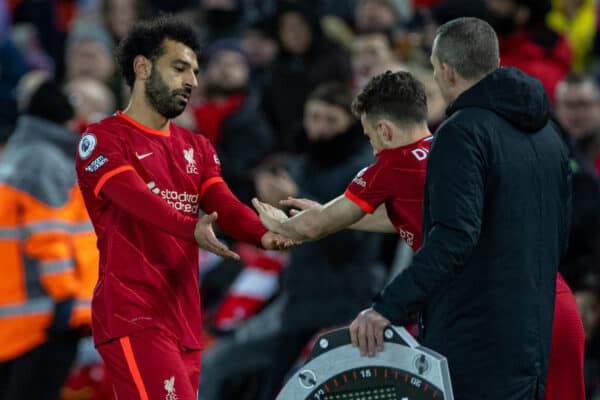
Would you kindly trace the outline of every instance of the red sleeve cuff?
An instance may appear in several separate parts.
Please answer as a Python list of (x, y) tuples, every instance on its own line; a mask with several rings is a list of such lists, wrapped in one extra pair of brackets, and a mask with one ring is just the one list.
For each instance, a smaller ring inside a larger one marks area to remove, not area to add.
[(210, 178), (209, 178), (202, 183), (199, 190), (199, 197), (202, 198), (208, 188), (214, 184), (219, 183), (224, 183), (223, 177), (219, 176), (215, 176)]
[(345, 196), (351, 201), (357, 205), (365, 212), (369, 214), (372, 214), (375, 210), (375, 208), (373, 207), (365, 201), (354, 194), (352, 193), (347, 189), (344, 193)]
[(123, 165), (107, 172), (101, 176), (96, 185), (93, 192), (96, 198), (100, 198), (100, 192), (102, 188), (106, 183), (109, 179), (118, 174), (124, 172), (128, 170), (133, 170), (133, 167), (129, 165)]

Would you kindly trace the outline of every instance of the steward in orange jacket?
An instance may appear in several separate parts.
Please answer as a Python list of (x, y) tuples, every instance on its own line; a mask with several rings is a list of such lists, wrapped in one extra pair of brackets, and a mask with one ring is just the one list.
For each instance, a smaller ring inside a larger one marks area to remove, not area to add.
[(54, 82), (45, 82), (33, 94), (25, 114), (20, 117), (15, 131), (6, 146), (0, 164), (0, 399), (56, 399), (74, 358), (81, 328), (89, 329), (91, 323), (90, 300), (97, 279), (98, 257), (95, 235), (76, 181), (74, 158), (78, 135), (65, 127), (73, 117), (73, 110), (62, 90)]

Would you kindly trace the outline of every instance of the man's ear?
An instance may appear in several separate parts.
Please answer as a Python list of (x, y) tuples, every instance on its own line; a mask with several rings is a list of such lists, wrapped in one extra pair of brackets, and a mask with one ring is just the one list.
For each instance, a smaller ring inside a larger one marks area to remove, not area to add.
[(149, 78), (152, 71), (152, 65), (151, 61), (142, 55), (139, 55), (134, 58), (133, 63), (134, 72), (137, 79), (144, 80)]
[(388, 120), (384, 119), (380, 121), (379, 121), (378, 125), (381, 138), (384, 142), (389, 142), (392, 140), (393, 136), (393, 129), (391, 124), (393, 124)]
[(442, 63), (441, 66), (442, 71), (444, 78), (444, 79), (450, 86), (454, 86), (456, 83), (458, 79), (458, 75), (456, 69), (450, 65), (446, 63)]

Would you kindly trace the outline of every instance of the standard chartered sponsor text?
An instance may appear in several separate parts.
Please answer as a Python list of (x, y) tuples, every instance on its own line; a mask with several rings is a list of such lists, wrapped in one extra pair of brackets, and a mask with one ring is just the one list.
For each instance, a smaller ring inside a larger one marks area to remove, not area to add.
[(197, 214), (199, 207), (198, 202), (199, 198), (199, 194), (195, 193), (196, 194), (184, 192), (180, 193), (176, 191), (166, 189), (162, 189), (160, 193), (161, 197), (166, 200), (168, 204), (177, 210), (182, 211), (186, 213), (190, 213)]
[(186, 213), (198, 214), (199, 208), (199, 194), (197, 193), (180, 192), (167, 189), (159, 189), (154, 181), (147, 183), (148, 188), (154, 193), (159, 195), (172, 207), (177, 210)]

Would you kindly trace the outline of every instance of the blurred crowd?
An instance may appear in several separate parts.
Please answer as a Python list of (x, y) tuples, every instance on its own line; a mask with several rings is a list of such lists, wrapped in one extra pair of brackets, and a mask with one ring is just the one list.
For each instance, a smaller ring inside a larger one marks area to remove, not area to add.
[[(223, 176), (237, 196), (248, 205), (254, 196), (275, 206), (288, 197), (306, 197), (322, 203), (342, 193), (357, 172), (375, 160), (369, 144), (350, 108), (354, 94), (372, 77), (387, 70), (408, 70), (426, 85), (429, 121), (432, 133), (443, 119), (446, 106), (432, 75), (429, 57), (436, 26), (459, 16), (474, 16), (487, 20), (499, 34), (501, 65), (515, 66), (541, 80), (552, 102), (554, 117), (570, 150), (573, 176), (573, 214), (569, 248), (559, 270), (575, 294), (586, 333), (585, 376), (588, 399), (600, 399), (600, 98), (600, 4), (592, 0), (49, 0), (5, 0), (0, 3), (0, 167), (20, 147), (25, 129), (51, 130), (57, 127), (77, 135), (92, 123), (127, 107), (129, 92), (114, 62), (113, 49), (134, 22), (166, 12), (176, 14), (194, 23), (203, 44), (200, 60), (199, 86), (185, 112), (175, 122), (209, 138), (220, 156)], [(310, 339), (324, 329), (347, 324), (386, 282), (408, 264), (412, 251), (397, 236), (344, 231), (318, 242), (308, 244), (277, 254), (233, 243), (242, 261), (224, 261), (208, 253), (201, 253), (201, 291), (207, 335), (200, 386), (200, 399), (270, 399), (294, 366), (301, 362)], [(101, 364), (88, 339), (82, 339), (61, 399), (110, 399)], [(27, 347), (7, 355), (0, 350), (0, 364), (31, 349)], [(0, 338), (4, 327), (3, 301), (0, 294)], [(77, 328), (78, 338), (86, 336), (82, 321)], [(7, 265), (4, 252), (0, 257), (0, 269)], [(0, 225), (0, 247), (5, 239)]]

